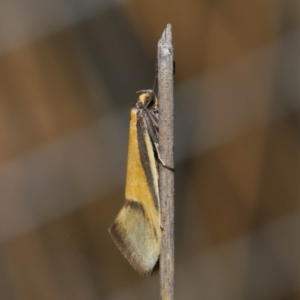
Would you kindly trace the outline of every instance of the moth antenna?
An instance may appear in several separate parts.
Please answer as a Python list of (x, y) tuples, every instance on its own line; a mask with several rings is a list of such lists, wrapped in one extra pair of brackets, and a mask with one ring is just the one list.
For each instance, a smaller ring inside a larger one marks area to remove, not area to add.
[(135, 93), (147, 93), (152, 90), (140, 90)]
[(152, 89), (154, 93), (155, 91), (155, 87), (158, 77), (158, 61), (156, 58), (155, 71), (155, 76), (153, 84), (153, 88)]
[(155, 95), (155, 88), (158, 77), (158, 62), (156, 59), (155, 70), (155, 76), (153, 84), (153, 86), (152, 90), (140, 90), (135, 93), (146, 93), (152, 91)]

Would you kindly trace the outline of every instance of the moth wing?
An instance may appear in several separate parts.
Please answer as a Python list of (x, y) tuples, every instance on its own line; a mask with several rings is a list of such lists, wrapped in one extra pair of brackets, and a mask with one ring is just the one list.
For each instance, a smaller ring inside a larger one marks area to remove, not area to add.
[(148, 222), (143, 209), (138, 202), (128, 201), (124, 206), (118, 215), (115, 221), (110, 228), (110, 233), (118, 247), (129, 262), (138, 273), (145, 276), (154, 274), (157, 268), (160, 251), (160, 241), (158, 241), (158, 236), (154, 236), (161, 233), (155, 233), (152, 225)]
[(137, 111), (133, 107), (131, 114), (128, 155), (125, 196), (126, 200), (124, 205), (114, 222), (109, 229), (110, 234), (118, 247), (129, 262), (140, 275), (150, 275), (154, 273), (157, 268), (160, 253), (161, 243), (160, 212), (158, 188), (158, 172), (154, 152), (154, 147), (150, 137), (149, 132), (146, 112)]

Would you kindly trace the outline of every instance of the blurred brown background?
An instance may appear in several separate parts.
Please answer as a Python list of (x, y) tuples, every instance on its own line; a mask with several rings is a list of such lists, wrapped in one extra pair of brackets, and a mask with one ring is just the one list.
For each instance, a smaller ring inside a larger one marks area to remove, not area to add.
[(175, 92), (176, 222), (176, 299), (300, 299), (300, 99), (300, 1), (285, 1), (189, 0), (185, 1), (17, 0), (0, 4), (0, 280), (0, 299), (47, 299), (159, 299), (159, 277), (143, 278), (136, 274), (108, 236), (107, 229), (123, 204), (129, 116), (129, 111), (136, 99), (136, 90), (151, 88), (154, 80), (157, 43), (167, 23), (172, 24), (176, 64)]

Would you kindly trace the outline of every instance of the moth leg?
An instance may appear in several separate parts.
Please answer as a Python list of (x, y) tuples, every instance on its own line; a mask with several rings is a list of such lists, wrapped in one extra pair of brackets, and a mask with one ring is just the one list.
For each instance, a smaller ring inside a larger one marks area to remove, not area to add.
[(157, 128), (158, 124), (156, 117), (152, 114), (147, 111), (146, 118), (145, 118), (148, 131), (149, 135), (154, 146), (156, 150), (157, 156), (160, 163), (166, 168), (172, 171), (175, 171), (175, 168), (173, 167), (168, 166), (163, 160), (160, 155), (159, 149), (158, 138), (157, 136), (158, 132)]
[(163, 160), (160, 155), (159, 148), (159, 147), (158, 143), (154, 143), (155, 148), (156, 148), (158, 159), (163, 166), (164, 167), (174, 172), (175, 170), (175, 168), (173, 167), (168, 166)]
[(148, 115), (150, 119), (151, 122), (156, 129), (157, 131), (158, 125), (158, 119), (154, 112), (149, 112)]

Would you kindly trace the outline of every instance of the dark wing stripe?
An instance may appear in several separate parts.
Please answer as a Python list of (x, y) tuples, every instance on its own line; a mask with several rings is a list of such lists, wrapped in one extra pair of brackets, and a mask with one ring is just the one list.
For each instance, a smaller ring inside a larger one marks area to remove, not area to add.
[[(151, 190), (154, 201), (154, 205), (158, 211), (159, 205), (158, 200), (155, 189), (154, 182), (150, 166), (150, 162), (145, 141), (145, 133), (146, 135), (147, 131), (150, 136), (145, 119), (147, 116), (144, 110), (140, 110), (137, 115), (137, 124), (138, 144), (140, 145), (139, 150), (141, 160), (146, 176), (148, 184)], [(153, 146), (152, 144), (152, 150), (154, 154), (154, 150), (155, 151)]]
[(124, 207), (129, 207), (129, 208), (142, 214), (145, 216), (145, 212), (144, 208), (142, 204), (136, 201), (128, 200), (126, 200), (125, 203)]
[[(117, 246), (121, 249), (122, 253), (125, 253), (125, 252), (127, 248), (126, 243), (125, 243), (123, 238), (124, 234), (124, 231), (122, 231), (122, 227), (120, 226), (118, 222), (115, 222), (110, 226), (109, 231), (110, 233)], [(123, 255), (127, 256), (125, 254)]]

